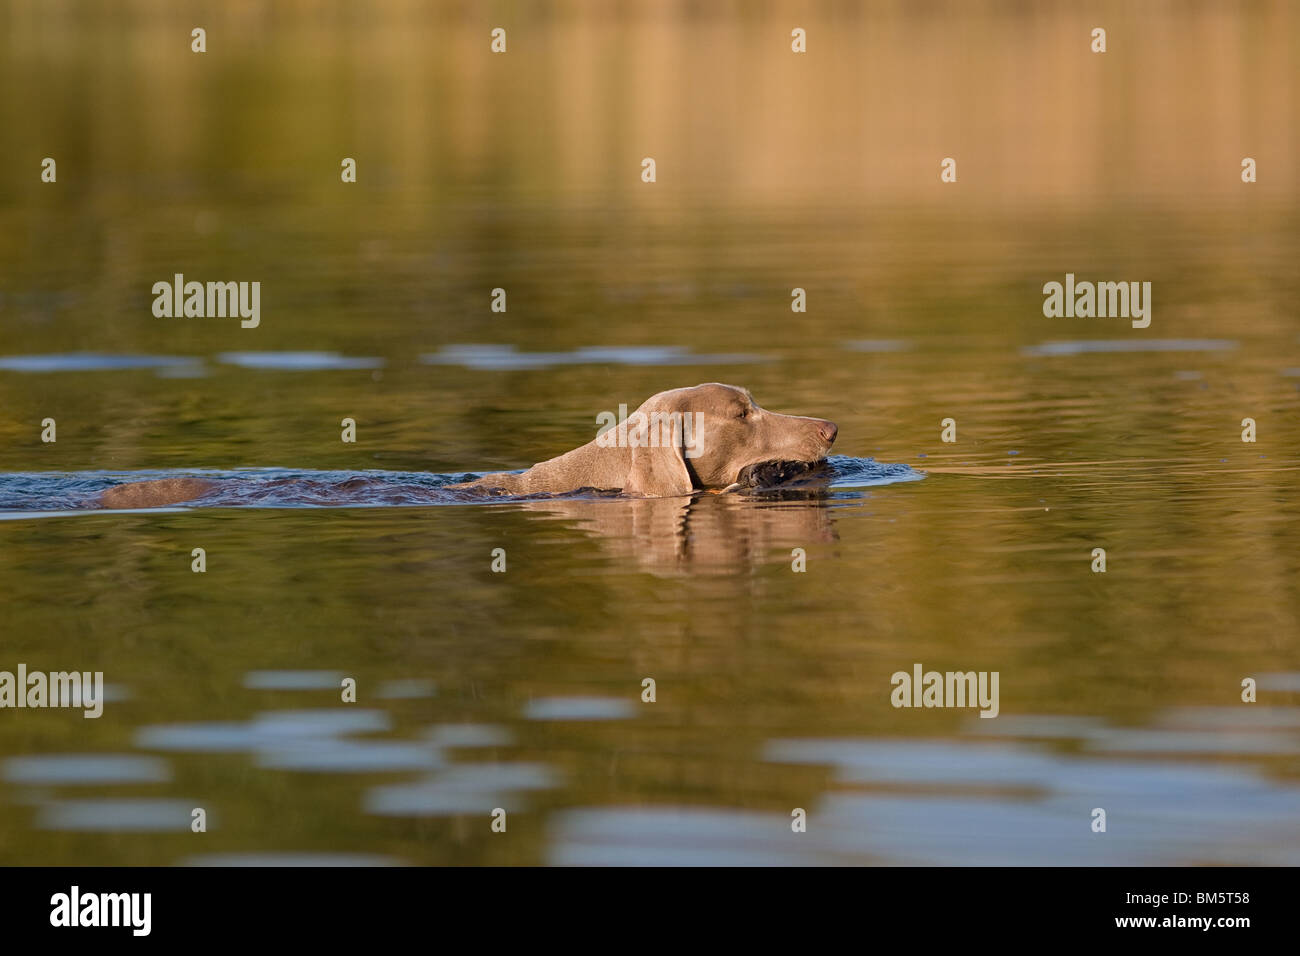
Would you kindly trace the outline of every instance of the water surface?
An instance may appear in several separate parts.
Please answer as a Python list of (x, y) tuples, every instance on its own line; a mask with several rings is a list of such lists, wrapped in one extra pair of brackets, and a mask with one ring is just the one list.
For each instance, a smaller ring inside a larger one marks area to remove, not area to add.
[[(1262, 4), (1228, 24), (1214, 12), (1107, 7), (1113, 35), (1148, 38), (1087, 60), (1088, 18), (1044, 7), (1035, 17), (977, 4), (856, 14), (811, 4), (806, 22), (818, 56), (790, 56), (787, 16), (771, 12), (539, 17), (516, 28), (509, 56), (486, 63), (487, 14), (384, 3), (364, 22), (340, 7), (324, 20), (233, 3), (204, 9), (222, 53), (188, 53), (189, 12), (101, 19), (13, 13), (0, 66), (0, 124), (18, 173), (0, 178), (0, 667), (103, 672), (112, 690), (97, 721), (73, 711), (0, 710), (0, 862), (56, 864), (987, 863), (1300, 863), (1300, 341), (1293, 6)], [(766, 408), (836, 421), (836, 479), (824, 494), (470, 501), (427, 497), (464, 475), (525, 467), (592, 439), (598, 413), (704, 380), (746, 385)], [(173, 275), (262, 281), (262, 324), (152, 316), (150, 286)], [(1153, 282), (1153, 321), (1044, 318), (1042, 285), (1065, 275)], [(1000, 672), (1000, 713), (891, 707), (890, 675), (913, 667)], [(221, 501), (129, 514), (87, 507), (114, 481), (200, 472), (233, 480)], [(278, 498), (273, 481), (292, 476), (319, 483), (319, 501)], [(34, 156), (59, 156), (58, 188), (37, 182)], [(937, 161), (953, 151), (962, 165), (953, 189), (938, 184)], [(348, 498), (347, 482), (360, 473), (393, 493)], [(1240, 184), (1240, 156), (1261, 157), (1260, 182)], [(653, 189), (637, 178), (648, 150), (661, 160)], [(356, 188), (337, 182), (345, 155), (359, 156)], [(792, 288), (808, 291), (808, 312), (790, 312)], [(208, 833), (190, 832), (193, 808), (207, 810)], [(508, 312), (489, 311), (496, 287), (509, 290)], [(1095, 807), (1110, 815), (1105, 836), (1089, 829)], [(808, 833), (790, 832), (793, 809), (808, 811)], [(506, 835), (489, 827), (496, 807), (510, 814)], [(1257, 681), (1258, 703), (1242, 703), (1242, 679)]]

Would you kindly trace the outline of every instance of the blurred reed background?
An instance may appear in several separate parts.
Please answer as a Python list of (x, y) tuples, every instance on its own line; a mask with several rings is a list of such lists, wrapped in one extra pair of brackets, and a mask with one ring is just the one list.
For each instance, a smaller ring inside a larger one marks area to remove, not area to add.
[[(1241, 155), (1255, 156), (1264, 170), (1256, 190), (1273, 203), (1293, 202), (1297, 177), (1278, 175), (1297, 151), (1296, 61), (1300, 13), (1293, 3), (1081, 2), (766, 2), (661, 0), (525, 2), (249, 2), (11, 0), (0, 8), (6, 168), (0, 196), (10, 203), (31, 195), (23, 171), (41, 151), (64, 158), (66, 187), (37, 197), (108, 213), (136, 203), (222, 193), (269, 199), (335, 200), (340, 149), (363, 162), (359, 191), (369, 199), (487, 195), (503, 203), (550, 199), (686, 211), (694, 204), (951, 204), (956, 197), (936, 187), (939, 157), (958, 157), (963, 201), (991, 204), (1201, 202), (1233, 196)], [(644, 190), (635, 174), (643, 155), (654, 155), (662, 170), (659, 190)], [(493, 26), (506, 27), (510, 41), (506, 56), (484, 56)], [(197, 60), (187, 38), (193, 25), (209, 31), (209, 51)], [(809, 55), (787, 55), (793, 26), (808, 31)], [(1108, 30), (1108, 53), (1090, 52), (1090, 30)]]

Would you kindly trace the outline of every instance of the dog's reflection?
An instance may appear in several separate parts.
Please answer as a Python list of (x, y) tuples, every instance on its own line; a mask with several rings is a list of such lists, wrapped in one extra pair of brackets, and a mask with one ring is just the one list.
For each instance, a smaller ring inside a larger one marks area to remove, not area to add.
[(599, 537), (610, 554), (617, 559), (634, 561), (639, 568), (660, 575), (733, 572), (772, 563), (790, 562), (792, 549), (836, 541), (832, 506), (846, 504), (815, 495), (789, 493), (760, 495), (708, 494), (677, 498), (559, 498), (519, 501), (517, 507), (570, 520), (579, 529)]

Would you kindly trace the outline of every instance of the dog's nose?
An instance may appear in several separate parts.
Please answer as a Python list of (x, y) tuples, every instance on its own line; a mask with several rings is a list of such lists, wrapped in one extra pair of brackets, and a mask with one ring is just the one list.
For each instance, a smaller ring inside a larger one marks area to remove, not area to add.
[(838, 431), (837, 427), (834, 423), (827, 421), (821, 421), (818, 426), (818, 430), (825, 442), (829, 445), (833, 444), (836, 438)]

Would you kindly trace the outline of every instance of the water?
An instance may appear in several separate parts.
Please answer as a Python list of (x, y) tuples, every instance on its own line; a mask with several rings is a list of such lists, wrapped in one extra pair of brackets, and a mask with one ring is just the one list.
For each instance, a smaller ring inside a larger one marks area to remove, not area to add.
[[(391, 472), (378, 470), (326, 471), (263, 468), (259, 469), (50, 473), (7, 473), (0, 477), (0, 520), (72, 513), (101, 508), (100, 496), (105, 489), (129, 482), (195, 475), (212, 481), (211, 488), (199, 498), (177, 504), (172, 509), (204, 507), (376, 507), (479, 503), (488, 500), (600, 501), (611, 495), (590, 489), (523, 497), (492, 494), (448, 487), (481, 476), (471, 472), (444, 474)], [(864, 459), (832, 455), (827, 460), (829, 471), (802, 482), (794, 478), (751, 489), (741, 497), (768, 500), (775, 498), (852, 497), (836, 490), (920, 480), (924, 474), (902, 463), (886, 464)], [(690, 509), (695, 503), (685, 501), (671, 503), (675, 509)], [(654, 502), (643, 502), (632, 507), (655, 508)]]
[[(555, 46), (524, 42), (492, 77), (467, 50), (487, 34), (474, 19), (414, 27), (399, 14), (344, 30), (293, 16), (238, 31), (240, 48), (199, 82), (187, 53), (91, 59), (97, 34), (72, 19), (42, 31), (15, 14), (13, 55), (0, 59), (0, 129), (27, 154), (60, 156), (58, 190), (0, 179), (0, 669), (104, 671), (105, 712), (0, 709), (0, 862), (124, 864), (755, 863), (1300, 863), (1300, 510), (1295, 492), (1300, 464), (1300, 232), (1291, 162), (1296, 79), (1271, 37), (1295, 36), (1295, 11), (1271, 8), (1251, 19), (1254, 114), (1221, 66), (1187, 75), (1109, 53), (1116, 72), (1100, 85), (1023, 83), (1024, 74), (1053, 75), (1070, 17), (973, 19), (975, 35), (939, 17), (894, 13), (836, 27), (862, 41), (796, 68), (719, 19), (673, 20), (647, 33), (598, 18), (538, 22)], [(822, 493), (641, 501), (586, 496), (462, 501), (439, 490), (469, 474), (521, 468), (590, 440), (597, 414), (671, 387), (715, 380), (745, 385), (766, 408), (836, 421), (835, 480)], [(173, 275), (263, 281), (262, 324), (153, 318), (150, 285)], [(1065, 275), (1153, 282), (1154, 321), (1043, 318), (1041, 287)], [(620, 69), (593, 52), (616, 40), (643, 57), (669, 36), (684, 43), (674, 73), (711, 79), (622, 115), (626, 96), (582, 71)], [(891, 674), (913, 667), (1000, 672), (1000, 713), (891, 707)], [(126, 478), (200, 473), (240, 480), (208, 504), (125, 514), (88, 509), (97, 491)], [(1150, 28), (1188, 57), (1219, 50), (1211, 17), (1194, 13)], [(1122, 176), (1097, 151), (1055, 152), (1061, 116), (1083, 123), (1071, 143), (1126, 143)], [(944, 129), (959, 130), (960, 192), (935, 195)], [(1257, 189), (1235, 182), (1239, 138), (1273, 159)], [(337, 185), (338, 159), (365, 147), (355, 191)], [(640, 189), (638, 162), (649, 149), (662, 155), (656, 192)], [(285, 476), (316, 483), (318, 501), (281, 495)], [(1204, 129), (1232, 132), (1229, 155), (1206, 154)], [(80, 109), (119, 118), (81, 139)], [(1186, 162), (1151, 163), (1146, 130)], [(155, 28), (123, 23), (126, 45), (154, 43)], [(431, 59), (416, 37), (437, 33), (448, 60)], [(792, 287), (808, 289), (809, 312), (790, 313)], [(808, 834), (789, 832), (794, 807), (809, 812)], [(509, 311), (489, 312), (494, 287), (508, 289)], [(871, 92), (912, 71), (895, 99)], [(208, 833), (189, 832), (193, 808), (207, 810)], [(1108, 833), (1090, 832), (1094, 807), (1108, 810)], [(510, 815), (505, 837), (489, 829), (494, 808)], [(1000, 71), (1000, 43), (1027, 59)], [(41, 442), (42, 419), (57, 420), (57, 443)], [(1257, 420), (1258, 442), (1240, 441), (1245, 417)], [(1246, 677), (1258, 682), (1258, 703), (1240, 701)], [(340, 441), (343, 418), (357, 422), (357, 443)], [(871, 136), (841, 118), (871, 113)], [(349, 495), (358, 473), (382, 489)], [(1206, 107), (1207, 75), (1225, 92)]]

